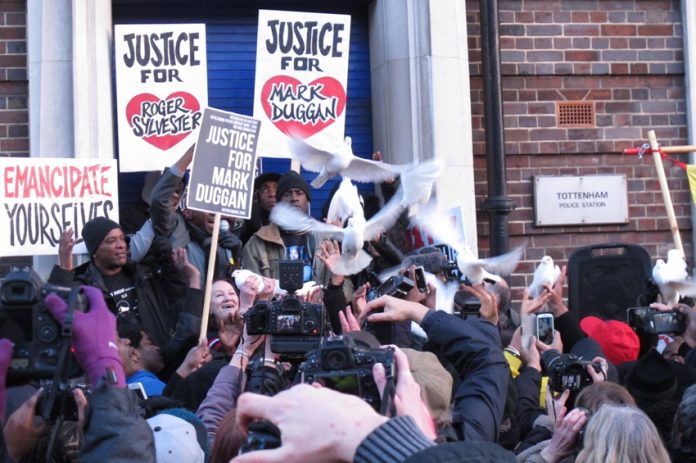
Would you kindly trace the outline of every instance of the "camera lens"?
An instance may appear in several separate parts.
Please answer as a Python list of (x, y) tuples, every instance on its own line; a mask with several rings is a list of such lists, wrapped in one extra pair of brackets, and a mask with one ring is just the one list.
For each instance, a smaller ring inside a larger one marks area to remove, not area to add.
[(326, 353), (325, 360), (326, 366), (331, 370), (336, 370), (345, 369), (347, 362), (346, 353), (342, 350), (337, 349)]

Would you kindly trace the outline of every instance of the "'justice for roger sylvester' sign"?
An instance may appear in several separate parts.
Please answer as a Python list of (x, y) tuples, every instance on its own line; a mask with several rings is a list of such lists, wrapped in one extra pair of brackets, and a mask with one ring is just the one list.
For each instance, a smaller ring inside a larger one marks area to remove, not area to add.
[(559, 177), (545, 176), (534, 176), (534, 197), (536, 226), (570, 225), (611, 224), (628, 222), (627, 189), (626, 179), (625, 175), (592, 175), (588, 176), (563, 176)]

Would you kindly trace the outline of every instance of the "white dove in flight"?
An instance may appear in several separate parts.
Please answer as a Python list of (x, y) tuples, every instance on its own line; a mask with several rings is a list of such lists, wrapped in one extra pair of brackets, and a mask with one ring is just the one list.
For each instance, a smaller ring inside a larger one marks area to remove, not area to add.
[(375, 161), (355, 156), (352, 150), (352, 139), (348, 137), (336, 146), (329, 149), (324, 149), (314, 146), (297, 136), (291, 135), (289, 143), (289, 148), (293, 158), (300, 160), (301, 164), (305, 169), (319, 174), (310, 184), (315, 188), (320, 188), (329, 179), (338, 175), (346, 176), (356, 181), (366, 183), (374, 182), (379, 183), (399, 175), (407, 165), (393, 165), (380, 161)]
[[(343, 228), (330, 224), (317, 221), (300, 210), (285, 203), (278, 203), (271, 211), (270, 220), (275, 223), (281, 228), (290, 232), (303, 233), (309, 232), (330, 234), (332, 239), (342, 241), (342, 254), (340, 260), (333, 269), (334, 273), (342, 275), (351, 275), (363, 270), (373, 259), (362, 249), (365, 241), (373, 240), (394, 224), (403, 210), (399, 199), (396, 194), (379, 212), (368, 221), (365, 220), (363, 208), (359, 207), (348, 220), (347, 226)], [(356, 189), (350, 190), (346, 188), (342, 193), (358, 195)]]
[(457, 252), (456, 263), (463, 276), (467, 277), (472, 284), (481, 284), (485, 278), (495, 281), (501, 281), (500, 275), (508, 275), (513, 272), (522, 256), (525, 246), (520, 246), (505, 254), (482, 259), (477, 258), (468, 246), (460, 242), (449, 218), (436, 211), (432, 202), (427, 206), (412, 219), (420, 229), (425, 231), (437, 241), (450, 246)]
[(544, 285), (554, 285), (561, 273), (561, 271), (558, 265), (554, 265), (553, 259), (549, 256), (544, 256), (535, 270), (532, 282), (528, 289), (529, 293), (532, 298), (536, 298), (544, 291)]
[(696, 297), (696, 281), (691, 280), (688, 273), (686, 261), (682, 252), (677, 249), (673, 249), (668, 252), (668, 257), (667, 262), (661, 259), (657, 260), (652, 271), (652, 276), (659, 289), (664, 304), (672, 306), (679, 302), (680, 296)]

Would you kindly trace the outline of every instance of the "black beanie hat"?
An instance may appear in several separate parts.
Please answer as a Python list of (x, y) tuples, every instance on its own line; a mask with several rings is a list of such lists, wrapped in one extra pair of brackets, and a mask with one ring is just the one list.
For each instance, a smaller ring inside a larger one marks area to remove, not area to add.
[(298, 173), (294, 171), (288, 171), (279, 178), (277, 187), (276, 200), (281, 202), (282, 195), (288, 190), (294, 188), (302, 190), (306, 195), (308, 200), (311, 200), (309, 191), (309, 187), (305, 179)]
[(81, 234), (83, 238), (89, 255), (92, 256), (109, 232), (116, 228), (120, 228), (119, 224), (105, 217), (96, 217), (85, 224), (85, 225), (82, 229)]

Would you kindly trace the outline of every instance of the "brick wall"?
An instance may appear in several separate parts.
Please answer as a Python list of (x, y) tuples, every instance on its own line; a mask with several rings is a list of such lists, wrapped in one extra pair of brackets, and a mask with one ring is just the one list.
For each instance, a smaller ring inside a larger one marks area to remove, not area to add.
[[(531, 282), (531, 273), (541, 257), (546, 253), (563, 265), (576, 247), (611, 242), (628, 242), (644, 245), (653, 258), (664, 257), (673, 245), (667, 217), (651, 157), (639, 158), (621, 154), (623, 148), (647, 143), (647, 132), (653, 129), (662, 145), (686, 144), (686, 116), (680, 1), (661, 0), (653, 1), (503, 0), (499, 1), (508, 191), (518, 208), (508, 217), (512, 245), (528, 239), (528, 246), (524, 261), (510, 281), (518, 290)], [(532, 177), (536, 175), (586, 175), (599, 173), (626, 174), (628, 181), (629, 223), (625, 225), (575, 227), (537, 227), (534, 223)], [(482, 83), (478, 1), (467, 0), (473, 114), (476, 194), (478, 205), (487, 195)], [(692, 253), (690, 201), (685, 171), (665, 161), (666, 172), (687, 257)], [(559, 128), (556, 119), (556, 103), (562, 101), (588, 101), (593, 103), (596, 114), (596, 126), (589, 128)], [(482, 213), (478, 215), (480, 250), (484, 256), (488, 253), (488, 216)], [(686, 155), (674, 157), (687, 161)]]
[[(28, 142), (28, 108), (27, 104), (28, 90), (26, 63), (26, 0), (1, 0), (0, 5), (0, 156), (28, 156), (29, 149)], [(6, 275), (10, 265), (25, 265), (31, 262), (28, 258), (4, 258), (0, 250), (0, 276)]]

